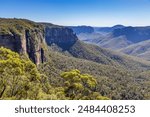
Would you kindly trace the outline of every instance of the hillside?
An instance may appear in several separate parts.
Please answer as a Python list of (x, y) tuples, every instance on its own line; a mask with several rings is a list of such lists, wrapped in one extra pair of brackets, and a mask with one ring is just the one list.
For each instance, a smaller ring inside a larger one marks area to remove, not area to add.
[(132, 57), (122, 54), (116, 52), (101, 48), (97, 46), (92, 45), (83, 43), (83, 42), (78, 41), (70, 48), (69, 52), (75, 57), (85, 59), (99, 63), (105, 64), (107, 65), (120, 66), (124, 67), (128, 69), (135, 70), (143, 68), (148, 68), (149, 70), (149, 64), (150, 66), (149, 62)]
[[(112, 99), (149, 99), (150, 97), (143, 94), (143, 89), (149, 95), (148, 88), (149, 79), (143, 75), (139, 74), (149, 70), (150, 70), (150, 63), (147, 61), (116, 52), (101, 48), (101, 47), (89, 44), (85, 44), (84, 42), (80, 41), (74, 32), (70, 28), (51, 24), (47, 23), (37, 23), (32, 21), (21, 19), (1, 19), (0, 22), (1, 26), (0, 39), (0, 47), (2, 46), (16, 52), (20, 54), (20, 56), (24, 58), (24, 55), (37, 65), (37, 67), (42, 76), (48, 78), (46, 81), (43, 78), (42, 81), (47, 83), (54, 88), (56, 88), (56, 90), (48, 92), (53, 94), (57, 91), (64, 94), (62, 87), (65, 86), (63, 77), (60, 74), (65, 71), (71, 71), (66, 73), (70, 74), (75, 73), (79, 75), (87, 73), (95, 77), (97, 83), (95, 91), (99, 93), (103, 96), (108, 97)], [(81, 72), (81, 74), (77, 70), (73, 71), (71, 69), (79, 69)], [(82, 99), (84, 98), (75, 97), (78, 99)], [(56, 97), (52, 99), (61, 99)], [(75, 98), (69, 97), (69, 99), (75, 99)], [(90, 93), (93, 90), (89, 89)], [(146, 73), (148, 76), (150, 74)], [(51, 99), (50, 96), (48, 99)], [(68, 96), (67, 94), (64, 96)], [(64, 97), (60, 98), (63, 99)]]
[(94, 30), (97, 32), (103, 32), (108, 33), (114, 31), (116, 29), (121, 29), (125, 27), (126, 26), (120, 25), (119, 24), (111, 27), (94, 27)]
[(134, 57), (130, 57), (126, 55), (107, 50), (97, 46), (89, 44), (86, 44), (79, 40), (76, 35), (71, 29), (61, 26), (57, 26), (50, 24), (44, 24), (45, 30), (45, 39), (48, 46), (53, 48), (53, 51), (58, 51), (58, 52), (67, 54), (67, 56), (72, 56), (76, 58), (79, 58), (88, 60), (99, 63), (107, 65), (110, 65), (117, 66), (133, 70), (136, 70), (149, 69), (150, 65), (147, 61), (135, 59)]
[(74, 44), (78, 39), (76, 35), (75, 35), (71, 29), (61, 26), (59, 26), (48, 24), (43, 24), (45, 28), (45, 37), (46, 43), (50, 46), (53, 44), (57, 44), (59, 46), (64, 50), (66, 50), (70, 48), (70, 47), (74, 45)]
[(68, 28), (71, 28), (76, 34), (85, 33), (93, 33), (94, 32), (94, 28), (90, 26), (68, 26)]
[(35, 22), (23, 19), (0, 19), (0, 46), (3, 46), (21, 54), (24, 54), (28, 56), (35, 64), (39, 64), (44, 61), (45, 57), (44, 56), (44, 52), (46, 48), (46, 46), (44, 34), (44, 30), (43, 26), (36, 23)]
[(91, 34), (87, 33), (89, 34), (85, 33), (82, 33), (77, 35), (79, 39), (87, 43), (93, 44), (101, 47), (106, 48), (113, 50), (118, 50), (118, 49), (126, 47), (132, 44), (132, 42), (128, 41), (125, 36), (113, 37), (112, 34), (108, 33), (103, 33), (97, 32), (99, 33), (94, 32), (96, 33), (89, 33)]
[[(104, 48), (107, 48), (112, 50), (116, 50), (122, 48), (127, 47), (127, 46), (132, 44), (132, 42), (127, 39), (125, 35), (114, 36), (115, 30), (120, 29), (120, 30), (125, 28), (125, 26), (119, 25), (115, 25), (117, 26), (109, 27), (93, 27), (94, 31), (93, 31), (90, 33), (89, 33), (82, 31), (81, 33), (77, 33), (78, 38), (83, 41), (87, 43), (94, 44)], [(73, 31), (76, 32), (77, 32), (77, 29), (81, 28), (79, 27), (75, 30)]]
[[(54, 51), (51, 47), (49, 52), (51, 60), (51, 61), (40, 65), (39, 67), (40, 71), (48, 76), (49, 76), (50, 83), (54, 86), (59, 86), (62, 84), (63, 80), (58, 74), (62, 72), (63, 71), (67, 71), (73, 69), (78, 69), (83, 73), (87, 73), (93, 75), (97, 80), (98, 81), (97, 90), (98, 91), (104, 96), (106, 96), (112, 99), (145, 99), (145, 97), (143, 93), (142, 92), (144, 88), (145, 92), (148, 92), (148, 87), (150, 86), (144, 83), (148, 83), (150, 79), (146, 80), (144, 76), (140, 77), (139, 76), (140, 71), (134, 71), (134, 72), (124, 68), (117, 66), (119, 67), (116, 67), (112, 65), (106, 65), (98, 63), (83, 59), (76, 58), (71, 56), (67, 56), (62, 53), (55, 51)], [(129, 93), (126, 92), (131, 92)], [(144, 82), (143, 80), (144, 78)]]
[(71, 47), (66, 50), (65, 50), (58, 45), (56, 44), (58, 43), (52, 44), (54, 45), (49, 45), (49, 47), (52, 47), (54, 52), (55, 51), (61, 53), (67, 56), (71, 56), (77, 58), (79, 58), (92, 61), (98, 63), (100, 63), (106, 65), (112, 65), (116, 67), (121, 67), (123, 68), (137, 71), (138, 70), (145, 70), (150, 68), (150, 63), (148, 61), (144, 61), (144, 60), (129, 56), (116, 52), (101, 48), (98, 46), (93, 45), (84, 43), (79, 40), (77, 40)]
[(119, 51), (129, 55), (131, 55), (142, 58), (143, 59), (150, 60), (150, 40), (146, 40), (148, 41), (144, 41), (134, 44), (133, 44), (125, 48), (123, 48), (120, 50)]
[[(123, 48), (124, 48), (133, 44), (140, 42), (145, 41), (150, 39), (150, 33), (149, 35), (150, 29), (150, 27), (130, 27), (132, 26), (127, 27), (120, 25), (115, 25), (117, 26), (109, 27), (92, 27), (94, 28), (94, 32), (88, 33), (84, 32), (77, 35), (79, 39), (84, 41), (85, 42), (95, 44), (101, 47), (107, 48), (113, 50), (117, 50)], [(75, 31), (76, 33), (76, 30)]]
[[(32, 63), (29, 59), (22, 58), (19, 54), (12, 51), (8, 49), (1, 47), (0, 48), (0, 95), (0, 99), (7, 100), (5, 99), (18, 100), (47, 100), (65, 100), (63, 99), (72, 100), (82, 99), (85, 100), (96, 100), (94, 99), (101, 100), (108, 100), (109, 98), (105, 96), (103, 96), (98, 92), (97, 92), (92, 88), (97, 86), (97, 82), (95, 78), (92, 76), (88, 74), (84, 74), (82, 73), (78, 70), (77, 69), (68, 71), (69, 72), (63, 72), (58, 76), (64, 80), (61, 83), (61, 85), (59, 81), (60, 86), (51, 86), (51, 82), (49, 82), (49, 78), (44, 74), (39, 72), (37, 69), (36, 65)], [(78, 82), (76, 79), (78, 75)], [(57, 84), (59, 80), (57, 78)]]
[(113, 32), (113, 36), (116, 37), (124, 35), (128, 41), (130, 41), (134, 43), (136, 43), (150, 39), (150, 32), (149, 34), (150, 30), (150, 27), (133, 27), (129, 26), (131, 27), (127, 27), (120, 29), (115, 29)]

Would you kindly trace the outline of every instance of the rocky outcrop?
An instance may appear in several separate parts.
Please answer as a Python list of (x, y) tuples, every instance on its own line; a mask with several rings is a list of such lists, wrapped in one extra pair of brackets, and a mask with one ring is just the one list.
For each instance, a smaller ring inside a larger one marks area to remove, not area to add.
[(44, 57), (44, 50), (43, 48), (45, 44), (45, 41), (44, 32), (39, 31), (35, 30), (36, 31), (25, 30), (25, 33), (24, 38), (26, 38), (22, 40), (22, 45), (21, 43), (23, 50), (23, 52), (28, 54), (30, 59), (35, 63), (37, 64), (42, 63), (43, 63), (45, 58)]
[(131, 27), (119, 28), (121, 29), (115, 29), (112, 33), (114, 37), (125, 36), (127, 40), (131, 42), (136, 43), (143, 41), (148, 40), (150, 39), (150, 32), (149, 34), (150, 30), (150, 27), (133, 27), (129, 26)]
[(14, 34), (0, 35), (0, 46), (2, 46), (10, 49), (21, 54), (27, 54), (32, 61), (36, 64), (40, 64), (39, 63), (44, 61), (44, 51), (42, 47), (44, 43), (44, 37), (42, 32), (30, 30), (24, 30), (23, 32), (22, 30), (22, 35)]
[(73, 33), (73, 30), (65, 27), (55, 26), (51, 26), (47, 24), (45, 24), (46, 29), (44, 30), (46, 31), (45, 34), (46, 34), (45, 36), (47, 44), (50, 45), (55, 44), (62, 48), (63, 50), (67, 50), (78, 40), (77, 36)]
[(45, 48), (47, 48), (47, 45), (55, 44), (62, 48), (62, 50), (67, 50), (75, 44), (78, 39), (76, 35), (76, 34), (73, 33), (73, 30), (66, 27), (54, 25), (49, 23), (48, 24), (36, 23), (28, 20), (20, 19), (0, 19), (0, 46), (2, 46), (12, 50), (21, 54), (25, 54), (37, 65), (46, 61), (46, 55)]
[(21, 36), (17, 35), (12, 35), (8, 34), (6, 35), (0, 35), (0, 46), (3, 46), (12, 50), (16, 52), (20, 52), (19, 53), (22, 51), (21, 47), (22, 49), (21, 44), (21, 38), (20, 40)]
[(70, 26), (67, 28), (71, 28), (76, 34), (85, 33), (93, 33), (94, 32), (94, 28), (90, 26)]
[[(45, 61), (44, 49), (45, 43), (45, 39), (44, 28), (39, 28), (32, 26), (31, 28), (27, 28), (23, 25), (19, 25), (22, 27), (19, 31), (19, 33), (15, 32), (15, 31), (12, 25), (11, 26), (12, 29), (6, 32), (10, 32), (8, 33), (1, 33), (2, 31), (0, 30), (0, 46), (2, 46), (10, 49), (21, 54), (26, 54), (34, 63), (38, 65), (40, 63)], [(33, 25), (33, 22), (30, 22), (30, 24), (28, 22), (24, 21), (23, 22), (28, 24), (25, 25)], [(18, 20), (17, 20), (17, 24), (21, 23), (18, 21)], [(9, 26), (9, 23), (6, 22), (8, 26)], [(11, 22), (16, 21), (12, 20), (11, 21)], [(4, 26), (2, 28), (0, 27), (1, 30)]]

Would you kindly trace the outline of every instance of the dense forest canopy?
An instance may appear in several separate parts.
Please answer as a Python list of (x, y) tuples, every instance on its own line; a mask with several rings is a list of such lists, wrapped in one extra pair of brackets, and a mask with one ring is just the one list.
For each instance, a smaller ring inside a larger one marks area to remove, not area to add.
[(65, 72), (61, 74), (61, 77), (64, 78), (64, 82), (61, 87), (57, 87), (57, 88), (51, 86), (47, 78), (44, 74), (40, 74), (35, 65), (28, 59), (21, 59), (21, 57), (16, 53), (4, 48), (0, 48), (0, 99), (109, 99), (109, 98), (101, 96), (98, 92), (94, 92), (93, 88), (97, 86), (96, 80), (91, 76), (87, 74), (80, 74), (80, 71), (76, 70), (68, 71), (70, 72)]
[(116, 52), (106, 49), (100, 47), (95, 45), (85, 43), (78, 39), (77, 35), (73, 31), (70, 27), (65, 27), (51, 24), (47, 23), (38, 23), (31, 21), (23, 19), (2, 19), (1, 17), (0, 22), (0, 99), (42, 99), (49, 100), (64, 99), (77, 100), (81, 99), (85, 100), (100, 99), (104, 100), (105, 99), (150, 99), (150, 62), (139, 58)]

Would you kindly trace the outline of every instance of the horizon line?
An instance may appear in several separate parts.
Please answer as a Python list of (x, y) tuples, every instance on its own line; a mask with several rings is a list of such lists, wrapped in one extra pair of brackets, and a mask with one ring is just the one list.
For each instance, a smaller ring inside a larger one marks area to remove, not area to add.
[(116, 23), (117, 24), (107, 25), (93, 25), (85, 24), (71, 25), (67, 25), (59, 23), (54, 23), (50, 21), (43, 21), (35, 20), (28, 18), (22, 18), (12, 17), (14, 18), (10, 17), (0, 17), (0, 19), (20, 19), (24, 20), (22, 19), (32, 21), (38, 23), (49, 23), (55, 25), (67, 27), (72, 26), (78, 27), (79, 26), (88, 26), (97, 28), (100, 27), (113, 27), (119, 25), (121, 25), (125, 27), (131, 27), (129, 26), (134, 27), (149, 27), (150, 25), (127, 25), (119, 23), (118, 24)]

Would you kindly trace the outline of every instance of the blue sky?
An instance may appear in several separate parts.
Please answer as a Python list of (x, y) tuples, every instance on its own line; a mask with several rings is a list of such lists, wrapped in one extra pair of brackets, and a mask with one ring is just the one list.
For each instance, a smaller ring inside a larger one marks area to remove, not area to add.
[(11, 18), (24, 18), (40, 22), (50, 22), (55, 24), (64, 25), (82, 25), (101, 26), (112, 26), (118, 24), (122, 24), (127, 26), (131, 25), (132, 26), (143, 26), (150, 25), (150, 0), (0, 0), (0, 17)]

